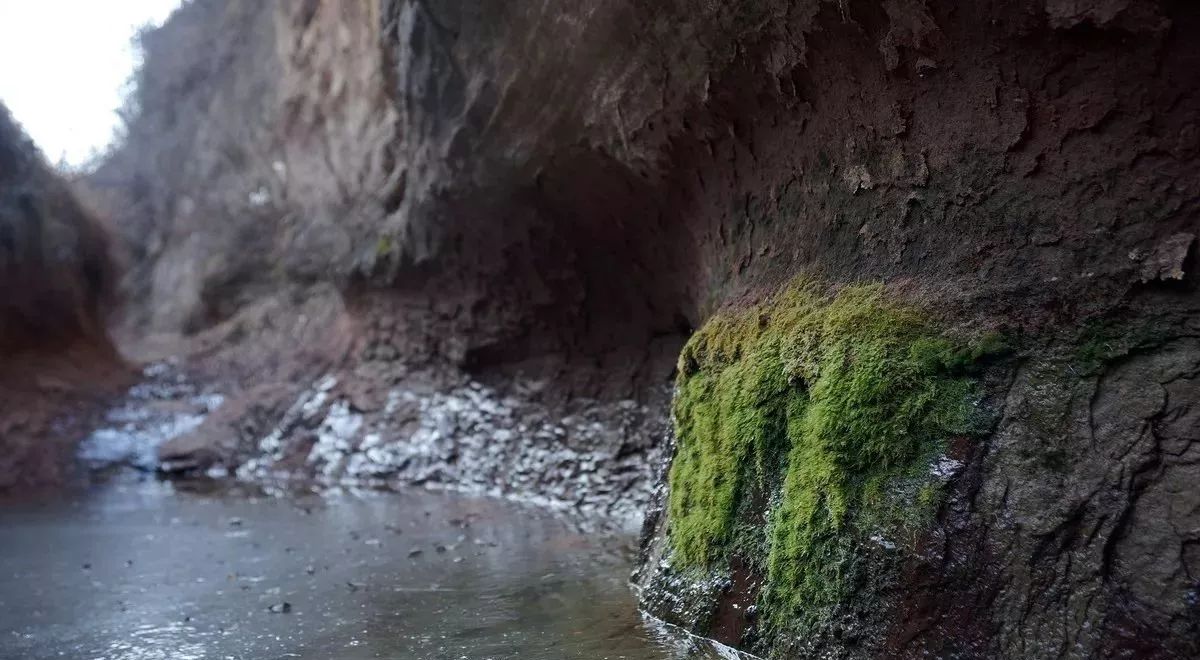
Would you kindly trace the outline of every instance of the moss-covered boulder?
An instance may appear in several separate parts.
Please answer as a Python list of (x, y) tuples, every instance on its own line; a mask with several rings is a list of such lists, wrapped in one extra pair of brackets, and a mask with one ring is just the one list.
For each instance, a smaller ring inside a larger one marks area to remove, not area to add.
[(981, 342), (939, 331), (936, 323), (916, 307), (889, 300), (881, 286), (852, 286), (827, 296), (811, 281), (799, 280), (760, 304), (716, 315), (692, 337), (680, 356), (674, 415), (678, 448), (669, 474), (669, 561), (678, 571), (720, 570), (736, 553), (766, 579), (758, 596), (768, 615), (760, 632), (770, 637), (779, 629), (795, 633), (828, 619), (847, 600), (847, 592), (868, 561), (864, 543), (891, 545), (919, 530), (936, 509), (941, 481), (935, 468), (949, 438), (970, 433), (975, 392), (970, 367), (983, 353), (1000, 347), (992, 336)]

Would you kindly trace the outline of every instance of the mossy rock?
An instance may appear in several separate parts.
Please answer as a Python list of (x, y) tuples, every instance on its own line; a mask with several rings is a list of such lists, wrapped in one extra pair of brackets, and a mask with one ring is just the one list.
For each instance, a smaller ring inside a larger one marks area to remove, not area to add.
[[(864, 542), (926, 527), (941, 501), (940, 482), (929, 470), (948, 438), (968, 433), (975, 390), (972, 365), (1007, 349), (1001, 337), (989, 334), (973, 341), (939, 332), (921, 310), (887, 300), (882, 286), (851, 286), (830, 297), (801, 279), (757, 307), (717, 315), (690, 339), (680, 357), (674, 416), (678, 445), (670, 476), (670, 536), (673, 564), (679, 569), (708, 570), (727, 561), (732, 551), (755, 563), (767, 578), (759, 597), (768, 629), (798, 631), (815, 624), (846, 602), (865, 556)], [(756, 533), (744, 523), (747, 502), (768, 502), (764, 529)]]

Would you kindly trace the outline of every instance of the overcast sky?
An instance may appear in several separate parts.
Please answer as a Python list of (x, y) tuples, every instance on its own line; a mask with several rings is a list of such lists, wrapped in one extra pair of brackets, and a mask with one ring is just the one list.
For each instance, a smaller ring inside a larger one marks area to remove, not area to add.
[(109, 144), (119, 120), (115, 112), (121, 106), (123, 89), (135, 66), (135, 52), (130, 42), (137, 29), (149, 23), (161, 24), (181, 0), (0, 0), (0, 97), (53, 164), (62, 159), (76, 167)]

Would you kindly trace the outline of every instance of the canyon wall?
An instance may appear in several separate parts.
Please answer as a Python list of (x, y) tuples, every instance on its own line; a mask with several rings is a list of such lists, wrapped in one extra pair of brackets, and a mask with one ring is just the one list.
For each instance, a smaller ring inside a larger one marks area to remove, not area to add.
[(61, 482), (70, 471), (72, 445), (85, 431), (89, 412), (121, 383), (125, 375), (105, 329), (105, 318), (114, 305), (115, 270), (109, 251), (109, 235), (94, 216), (78, 202), (67, 182), (53, 171), (4, 106), (0, 104), (0, 279), (3, 289), (0, 299), (0, 493)]
[(1184, 2), (1145, 0), (930, 0), (532, 3), (389, 0), (379, 2), (193, 0), (147, 37), (128, 140), (92, 177), (106, 187), (132, 256), (127, 333), (181, 333), (203, 339), (206, 359), (236, 371), (239, 392), (196, 433), (163, 448), (165, 470), (231, 470), (246, 479), (425, 485), (488, 491), (620, 514), (648, 513), (639, 586), (644, 607), (658, 617), (766, 656), (1191, 657), (1200, 651), (1200, 506), (1196, 498), (1200, 351), (1195, 273), (1200, 107), (1200, 11)]

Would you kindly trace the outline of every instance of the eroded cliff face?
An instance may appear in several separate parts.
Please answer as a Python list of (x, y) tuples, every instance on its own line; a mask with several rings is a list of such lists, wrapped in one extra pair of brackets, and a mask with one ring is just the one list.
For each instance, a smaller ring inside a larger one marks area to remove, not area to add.
[(0, 295), (0, 496), (12, 491), (60, 483), (70, 472), (72, 446), (86, 430), (86, 420), (105, 396), (113, 394), (126, 375), (105, 330), (105, 319), (113, 305), (114, 268), (109, 252), (109, 237), (93, 215), (79, 203), (65, 181), (55, 174), (4, 107), (0, 104), (0, 280), (4, 289)]
[(129, 141), (95, 176), (114, 183), (137, 253), (128, 289), (140, 292), (132, 326), (197, 333), (212, 349), (205, 358), (238, 365), (241, 390), (195, 434), (163, 449), (168, 469), (228, 468), (249, 479), (296, 478), (482, 489), (618, 513), (649, 510), (644, 563), (636, 578), (648, 611), (707, 636), (768, 655), (1005, 657), (1194, 656), (1197, 650), (1200, 508), (1196, 503), (1197, 298), (1194, 274), (1200, 101), (1200, 11), (1186, 3), (1128, 0), (702, 2), (549, 4), (492, 1), (274, 2), (195, 0), (146, 40), (147, 58)]
[(351, 241), (358, 216), (379, 217), (377, 196), (384, 187), (381, 163), (390, 143), (389, 107), (384, 105), (378, 37), (369, 3), (231, 2), (205, 0), (187, 3), (161, 28), (147, 33), (140, 39), (146, 61), (126, 110), (131, 119), (124, 142), (88, 180), (119, 222), (134, 265), (123, 282), (133, 302), (127, 321), (143, 332), (196, 332), (226, 320), (237, 310), (295, 284), (296, 289), (343, 276), (352, 266)]

